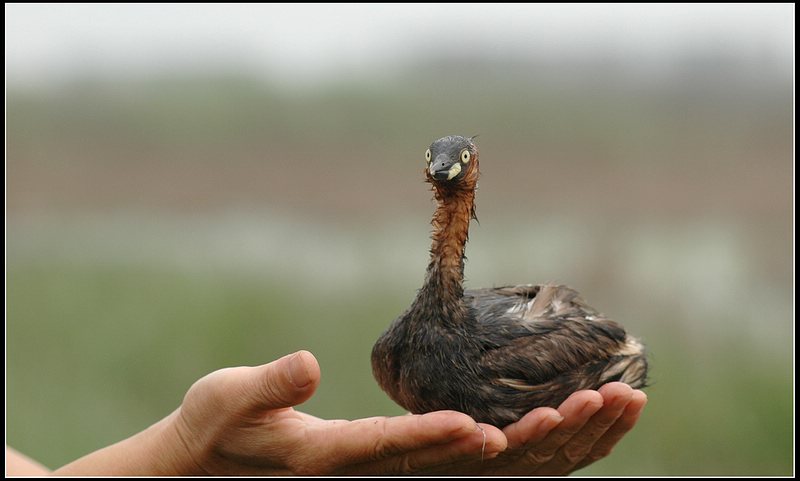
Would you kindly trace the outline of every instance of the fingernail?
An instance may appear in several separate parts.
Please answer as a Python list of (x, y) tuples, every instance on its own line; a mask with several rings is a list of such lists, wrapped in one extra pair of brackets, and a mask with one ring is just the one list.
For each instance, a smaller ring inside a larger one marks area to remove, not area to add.
[(580, 413), (582, 415), (592, 415), (598, 411), (602, 408), (602, 403), (598, 404), (593, 402), (587, 402), (581, 410)]
[(499, 456), (499, 454), (503, 451), (490, 451), (483, 454), (482, 460), (484, 460), (493, 459)]
[(302, 352), (297, 352), (289, 358), (289, 364), (287, 372), (290, 381), (296, 388), (302, 388), (308, 385), (311, 381), (310, 375), (302, 358)]
[(554, 413), (547, 416), (547, 428), (552, 429), (562, 422), (565, 418), (559, 414)]
[(611, 405), (613, 409), (621, 409), (625, 407), (632, 400), (633, 396), (632, 392), (630, 396), (621, 396), (616, 398)]

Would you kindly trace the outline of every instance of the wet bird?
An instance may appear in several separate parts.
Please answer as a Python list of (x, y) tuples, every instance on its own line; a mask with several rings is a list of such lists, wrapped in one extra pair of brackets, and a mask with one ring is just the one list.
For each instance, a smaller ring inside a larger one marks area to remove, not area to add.
[(566, 286), (546, 284), (510, 286), (469, 290), (463, 289), (464, 257), (470, 222), (475, 216), (475, 192), (479, 175), (478, 150), (472, 138), (449, 136), (434, 141), (425, 153), (425, 174), (438, 204), (432, 220), (432, 246), (424, 282), (409, 308), (399, 316), (379, 338), (373, 348), (371, 357), (374, 376), (382, 388), (398, 404), (413, 413), (450, 409), (470, 414), (476, 421), (503, 427), (518, 420), (533, 408), (541, 406), (556, 407), (572, 393), (582, 389), (596, 389), (610, 381), (621, 381), (635, 388), (644, 387), (647, 371), (647, 362), (642, 344), (619, 325), (585, 303), (576, 291)]

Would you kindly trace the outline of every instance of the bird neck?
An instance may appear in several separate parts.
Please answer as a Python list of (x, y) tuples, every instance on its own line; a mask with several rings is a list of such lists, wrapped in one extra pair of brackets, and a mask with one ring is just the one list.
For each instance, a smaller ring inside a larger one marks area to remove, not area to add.
[(418, 295), (417, 302), (424, 316), (432, 322), (451, 324), (461, 323), (466, 317), (466, 311), (462, 303), (463, 291), (464, 252), (468, 237), (470, 220), (475, 218), (474, 199), (475, 194), (474, 189), (445, 189), (438, 186), (434, 186), (435, 196), (438, 204), (432, 220), (433, 230), (430, 262), (427, 269), (425, 282)]

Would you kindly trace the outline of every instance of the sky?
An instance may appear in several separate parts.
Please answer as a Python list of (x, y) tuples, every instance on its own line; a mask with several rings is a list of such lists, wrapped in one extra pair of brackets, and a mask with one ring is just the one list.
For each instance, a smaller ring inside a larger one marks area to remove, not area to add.
[(721, 51), (732, 57), (747, 59), (761, 57), (791, 72), (794, 52), (794, 4), (685, 4), (681, 5), (577, 4), (466, 4), (338, 5), (194, 4), (6, 4), (6, 80), (11, 85), (56, 83), (86, 73), (104, 76), (133, 76), (190, 69), (240, 69), (287, 82), (320, 80), (346, 72), (368, 75), (407, 66), (410, 61), (427, 55), (469, 52), (475, 55), (579, 59), (611, 54), (639, 65), (655, 64), (701, 47)]

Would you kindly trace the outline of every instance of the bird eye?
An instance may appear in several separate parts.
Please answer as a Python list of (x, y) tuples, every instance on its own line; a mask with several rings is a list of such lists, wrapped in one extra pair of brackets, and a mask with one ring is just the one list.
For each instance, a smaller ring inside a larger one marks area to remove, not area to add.
[(461, 159), (462, 163), (467, 163), (470, 161), (471, 157), (469, 150), (465, 149), (464, 149), (461, 154)]
[(430, 162), (431, 160), (431, 153), (430, 149), (427, 149), (425, 153), (425, 158), (427, 162)]

